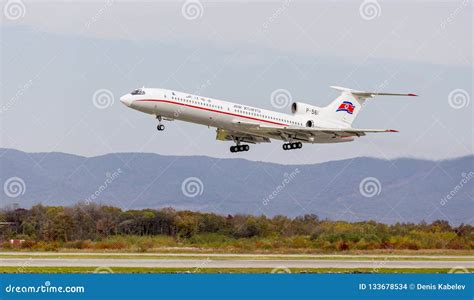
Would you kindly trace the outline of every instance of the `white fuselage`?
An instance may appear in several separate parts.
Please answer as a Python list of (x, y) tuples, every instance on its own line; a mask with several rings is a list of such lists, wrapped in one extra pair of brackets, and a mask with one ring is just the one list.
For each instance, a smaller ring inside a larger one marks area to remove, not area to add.
[(160, 115), (167, 118), (191, 122), (209, 126), (226, 128), (227, 126), (232, 125), (233, 121), (241, 119), (246, 121), (283, 126), (304, 126), (304, 119), (286, 114), (235, 103), (194, 95), (176, 91), (161, 89), (151, 89), (147, 88), (144, 95), (134, 95), (128, 94), (121, 97), (121, 101), (131, 108), (147, 113), (156, 115)]
[[(320, 120), (306, 115), (291, 115), (244, 105), (186, 93), (164, 89), (148, 88), (138, 89), (143, 94), (126, 94), (120, 98), (121, 102), (129, 107), (142, 112), (162, 117), (163, 119), (180, 120), (223, 129), (231, 131), (245, 131), (238, 123), (240, 122), (285, 128), (306, 128), (308, 120), (312, 121), (315, 127), (323, 125)], [(338, 140), (325, 140), (305, 141), (320, 143), (349, 141), (353, 139)], [(262, 134), (262, 136), (284, 140), (284, 137)]]

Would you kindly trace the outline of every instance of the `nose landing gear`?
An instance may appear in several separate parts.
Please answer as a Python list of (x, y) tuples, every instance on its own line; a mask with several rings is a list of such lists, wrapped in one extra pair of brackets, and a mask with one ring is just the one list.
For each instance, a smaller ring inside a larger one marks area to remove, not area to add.
[(162, 131), (165, 130), (165, 127), (162, 123), (161, 125), (162, 117), (160, 116), (156, 116), (157, 121), (158, 119), (159, 124), (157, 125), (157, 129), (158, 131)]

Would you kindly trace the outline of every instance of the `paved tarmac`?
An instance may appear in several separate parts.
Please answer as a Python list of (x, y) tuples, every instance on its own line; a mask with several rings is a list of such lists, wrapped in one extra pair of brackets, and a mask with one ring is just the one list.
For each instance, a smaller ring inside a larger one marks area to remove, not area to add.
[(176, 257), (172, 259), (166, 258), (157, 258), (153, 259), (145, 258), (86, 258), (56, 258), (34, 257), (26, 257), (24, 258), (0, 258), (0, 266), (13, 266), (19, 267), (23, 266), (34, 267), (129, 267), (170, 268), (291, 268), (347, 268), (351, 269), (366, 268), (372, 268), (376, 269), (389, 268), (474, 268), (474, 260), (468, 260), (460, 261), (445, 259), (447, 260), (387, 260), (382, 258), (358, 260), (353, 258), (349, 260), (345, 259), (293, 259), (289, 258), (285, 259), (244, 259), (246, 258), (228, 259), (197, 258), (193, 259)]

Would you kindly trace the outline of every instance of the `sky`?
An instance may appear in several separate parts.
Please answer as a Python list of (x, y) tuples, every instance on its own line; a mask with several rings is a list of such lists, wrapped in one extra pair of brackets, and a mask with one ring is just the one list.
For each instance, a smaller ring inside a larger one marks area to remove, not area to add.
[[(91, 156), (115, 152), (147, 152), (168, 155), (203, 155), (222, 158), (233, 157), (289, 164), (313, 163), (363, 156), (386, 158), (409, 157), (440, 160), (472, 154), (474, 137), (472, 92), (473, 80), (472, 1), (317, 1), (260, 1), (253, 3), (242, 1), (65, 1), (37, 1), (11, 0), (1, 2), (1, 66), (0, 147), (32, 152), (56, 151)], [(229, 153), (230, 142), (215, 141), (215, 128), (174, 121), (167, 123), (165, 132), (157, 132), (155, 118), (125, 107), (119, 100), (120, 96), (142, 86), (172, 89), (289, 113), (292, 100), (323, 107), (339, 95), (329, 85), (337, 85), (360, 90), (417, 93), (417, 98), (379, 97), (368, 101), (352, 126), (358, 128), (383, 128), (400, 130), (395, 134), (372, 134), (345, 144), (307, 144), (299, 151), (282, 151), (280, 142), (252, 146), (249, 152)], [(290, 97), (283, 107), (272, 105), (271, 94), (278, 89), (287, 90)]]

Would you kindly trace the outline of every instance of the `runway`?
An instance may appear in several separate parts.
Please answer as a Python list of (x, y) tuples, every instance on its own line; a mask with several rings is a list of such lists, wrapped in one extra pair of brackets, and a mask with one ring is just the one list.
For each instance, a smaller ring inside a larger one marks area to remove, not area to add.
[(463, 268), (474, 268), (474, 261), (437, 260), (433, 261), (419, 260), (386, 260), (382, 259), (372, 260), (367, 260), (309, 259), (228, 259), (224, 260), (203, 258), (204, 259), (153, 259), (141, 258), (137, 259), (129, 258), (109, 258), (105, 259), (95, 258), (29, 258), (6, 258), (0, 259), (0, 266), (17, 267), (123, 267), (146, 268), (188, 268), (192, 269), (199, 268), (304, 268), (312, 269), (319, 268), (339, 268), (350, 269), (369, 268), (373, 269), (392, 268), (409, 268), (413, 269), (420, 268), (440, 269)]

